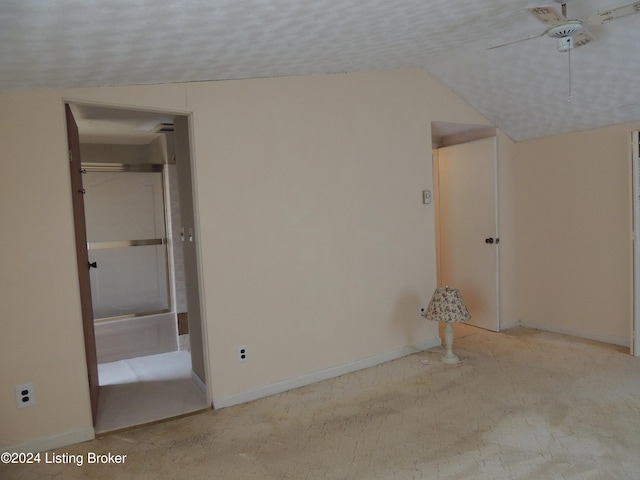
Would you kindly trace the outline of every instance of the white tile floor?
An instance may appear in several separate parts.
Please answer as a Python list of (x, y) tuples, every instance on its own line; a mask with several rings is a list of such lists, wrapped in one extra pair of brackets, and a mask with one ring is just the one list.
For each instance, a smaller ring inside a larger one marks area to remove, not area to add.
[(98, 366), (99, 372), (100, 390), (98, 412), (96, 423), (96, 433), (102, 433), (173, 417), (208, 408), (205, 395), (192, 379), (190, 351), (178, 351), (169, 353), (142, 357), (101, 364)]

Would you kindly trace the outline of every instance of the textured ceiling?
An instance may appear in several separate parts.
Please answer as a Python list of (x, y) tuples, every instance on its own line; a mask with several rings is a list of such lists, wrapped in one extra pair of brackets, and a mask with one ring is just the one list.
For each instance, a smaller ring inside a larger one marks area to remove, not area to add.
[[(588, 28), (595, 40), (571, 52), (571, 97), (569, 101), (569, 54), (556, 51), (555, 40), (545, 36), (488, 51), (488, 47), (544, 32), (546, 27), (526, 11), (527, 6), (556, 5), (550, 0), (279, 0), (1, 0), (0, 5), (0, 90), (140, 84), (318, 74), (412, 67), (423, 68), (449, 87), (516, 141), (640, 119), (640, 13)], [(586, 19), (591, 12), (627, 4), (631, 0), (568, 0), (568, 18)]]

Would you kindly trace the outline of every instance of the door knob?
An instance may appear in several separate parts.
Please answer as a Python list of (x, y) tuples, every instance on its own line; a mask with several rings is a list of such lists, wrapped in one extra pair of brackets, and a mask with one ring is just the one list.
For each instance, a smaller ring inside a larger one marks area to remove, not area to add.
[(89, 269), (93, 268), (97, 268), (97, 262), (95, 261), (93, 262), (88, 262), (88, 265)]
[(485, 243), (490, 244), (497, 244), (501, 241), (500, 240), (499, 238), (494, 238), (490, 237), (485, 239)]

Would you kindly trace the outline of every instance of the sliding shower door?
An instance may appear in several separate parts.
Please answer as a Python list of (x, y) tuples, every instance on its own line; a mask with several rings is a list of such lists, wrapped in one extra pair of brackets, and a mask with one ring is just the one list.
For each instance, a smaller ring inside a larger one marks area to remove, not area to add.
[(92, 164), (84, 166), (85, 210), (94, 319), (97, 323), (102, 320), (148, 315), (171, 311), (171, 306), (165, 213), (163, 172), (162, 165), (128, 165)]

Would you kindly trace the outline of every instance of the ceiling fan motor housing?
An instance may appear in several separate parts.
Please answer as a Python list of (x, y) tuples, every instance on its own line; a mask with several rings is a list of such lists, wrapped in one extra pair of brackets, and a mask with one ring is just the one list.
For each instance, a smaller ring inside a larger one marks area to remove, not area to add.
[(566, 23), (556, 26), (550, 29), (546, 34), (550, 37), (557, 38), (561, 38), (572, 37), (577, 34), (583, 31), (584, 29), (582, 22), (578, 21), (571, 21)]
[(548, 30), (547, 35), (550, 37), (557, 39), (557, 48), (559, 52), (565, 52), (574, 48), (574, 36), (585, 30), (581, 21), (569, 21), (569, 22), (558, 25)]

